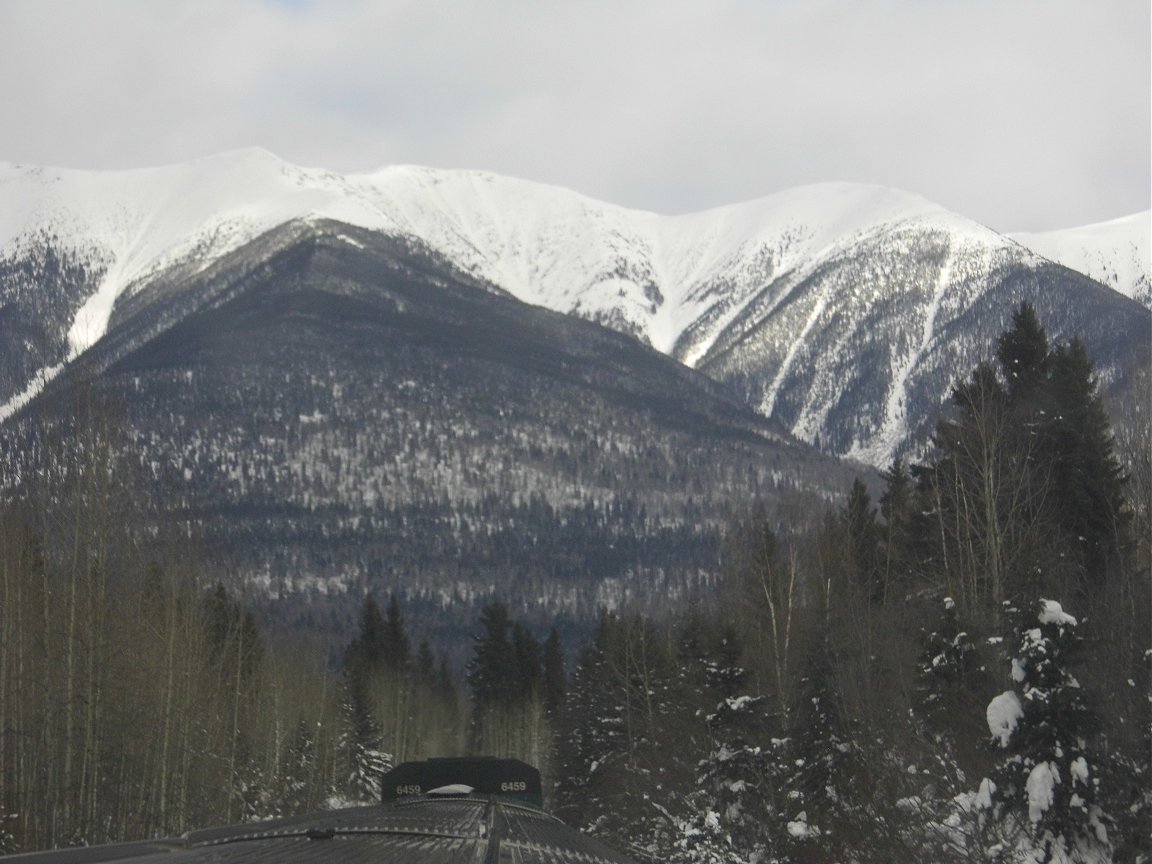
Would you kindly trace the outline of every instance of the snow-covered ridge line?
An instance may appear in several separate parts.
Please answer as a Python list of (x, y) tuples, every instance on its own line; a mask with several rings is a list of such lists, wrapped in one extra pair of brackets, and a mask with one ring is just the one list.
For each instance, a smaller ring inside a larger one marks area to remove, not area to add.
[(37, 347), (43, 369), (27, 369), (6, 383), (0, 420), (33, 397), (43, 383), (106, 333), (119, 302), (163, 273), (184, 280), (271, 230), (286, 224), (313, 225), (335, 222), (419, 242), (460, 269), (529, 303), (589, 319), (627, 333), (741, 391), (752, 406), (777, 417), (797, 436), (830, 452), (852, 455), (883, 466), (913, 432), (909, 418), (931, 412), (957, 359), (954, 342), (939, 340), (1007, 272), (1051, 270), (1046, 258), (1079, 270), (1149, 304), (1148, 214), (1068, 232), (1008, 237), (908, 192), (848, 182), (817, 184), (702, 212), (668, 216), (611, 205), (562, 188), (482, 172), (396, 166), (354, 176), (294, 166), (263, 150), (241, 150), (174, 166), (105, 173), (0, 164), (0, 264), (23, 270), (23, 284), (0, 282), (0, 290), (36, 294), (49, 253), (92, 264), (43, 303), (25, 296), (18, 314), (44, 321), (50, 335)]
[[(888, 225), (909, 221), (938, 224), (992, 246), (1005, 241), (993, 232), (913, 195), (888, 188), (849, 184), (824, 184), (798, 188), (744, 203), (680, 216), (665, 216), (609, 205), (561, 188), (479, 172), (397, 166), (358, 176), (294, 166), (263, 150), (249, 148), (172, 166), (126, 171), (83, 171), (0, 164), (0, 255), (9, 254), (22, 237), (45, 231), (70, 245), (100, 249), (110, 262), (103, 282), (75, 318), (70, 335), (73, 357), (104, 334), (115, 301), (132, 285), (176, 262), (210, 262), (267, 230), (294, 219), (328, 218), (375, 230), (415, 235), (468, 271), (502, 286), (524, 301), (598, 320), (611, 320), (669, 354), (683, 333), (722, 301), (739, 309), (739, 298), (719, 295), (720, 286), (781, 274)], [(745, 273), (753, 260), (767, 261), (772, 273)]]
[(1082, 273), (1152, 309), (1152, 211), (1145, 211), (1111, 221), (1062, 230), (1036, 233), (1012, 233), (1010, 237), (1048, 259)]

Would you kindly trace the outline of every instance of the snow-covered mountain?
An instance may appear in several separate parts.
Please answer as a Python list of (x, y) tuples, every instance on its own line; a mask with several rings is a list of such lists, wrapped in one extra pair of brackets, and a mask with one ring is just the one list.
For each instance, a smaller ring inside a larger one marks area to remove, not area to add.
[[(289, 165), (266, 151), (244, 150), (171, 167), (122, 172), (91, 172), (0, 166), (0, 249), (11, 255), (51, 235), (104, 269), (98, 292), (88, 298), (69, 331), (73, 354), (102, 336), (116, 298), (146, 278), (176, 264), (206, 263), (273, 227), (295, 219), (326, 218), (384, 232), (418, 237), (465, 269), (504, 288), (522, 300), (607, 323), (638, 336), (668, 354), (676, 351), (691, 363), (740, 303), (719, 291), (759, 283), (796, 268), (885, 225), (921, 220), (994, 236), (917, 197), (878, 187), (831, 184), (804, 188), (744, 204), (674, 218), (624, 209), (557, 188), (479, 172), (448, 171), (406, 166), (350, 177)], [(695, 324), (691, 345), (677, 345)], [(706, 315), (715, 323), (699, 326)]]
[[(61, 367), (104, 335), (148, 284), (195, 274), (268, 230), (291, 221), (330, 220), (420, 242), (468, 274), (531, 304), (579, 316), (631, 335), (739, 390), (754, 407), (830, 453), (854, 455), (880, 465), (923, 436), (955, 375), (981, 356), (1010, 314), (1009, 304), (1038, 292), (1057, 299), (1046, 323), (1057, 337), (1079, 330), (1079, 312), (1107, 321), (1112, 335), (1148, 325), (1135, 308), (1118, 307), (1099, 284), (1054, 273), (1051, 245), (1043, 254), (907, 192), (863, 185), (822, 184), (690, 215), (662, 216), (601, 203), (567, 190), (484, 173), (403, 166), (348, 176), (290, 165), (263, 150), (243, 150), (170, 167), (121, 172), (86, 172), (0, 164), (0, 300), (6, 308), (0, 338), (7, 349), (0, 370), (0, 418), (19, 407)], [(1106, 379), (1121, 378), (1116, 351), (1099, 355)], [(1110, 273), (1130, 273), (1130, 263), (1103, 264), (1091, 255), (1085, 261)], [(1068, 291), (1081, 295), (1071, 320), (1059, 308)]]
[(1019, 233), (1010, 235), (1013, 239), (1049, 259), (1086, 275), (1141, 303), (1152, 309), (1152, 210), (1117, 219), (1071, 229), (1038, 233)]

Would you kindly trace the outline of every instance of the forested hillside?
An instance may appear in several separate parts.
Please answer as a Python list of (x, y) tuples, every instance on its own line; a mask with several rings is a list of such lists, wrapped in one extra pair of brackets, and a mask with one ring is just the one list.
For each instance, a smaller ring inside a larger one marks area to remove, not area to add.
[(77, 400), (73, 436), (42, 440), (41, 469), (4, 505), (0, 553), (0, 839), (5, 851), (178, 833), (191, 827), (296, 812), (376, 797), (380, 770), (398, 760), (467, 752), (519, 756), (542, 767), (555, 813), (645, 861), (1146, 861), (1152, 801), (1150, 778), (1149, 462), (1146, 449), (1118, 454), (1085, 350), (1077, 340), (1051, 345), (1032, 308), (1023, 304), (983, 365), (959, 381), (928, 460), (890, 466), (877, 486), (858, 481), (830, 508), (804, 497), (734, 502), (735, 517), (722, 530), (723, 576), (657, 615), (625, 607), (602, 613), (593, 639), (581, 644), (494, 599), (477, 612), (468, 656), (453, 658), (396, 595), (362, 596), (352, 638), (335, 645), (269, 631), (243, 600), (224, 589), (178, 521), (164, 519), (163, 487), (119, 468), (122, 425), (96, 401)]
[(113, 473), (134, 477), (158, 503), (142, 515), (155, 531), (176, 522), (201, 546), (197, 557), (232, 589), (249, 590), (278, 625), (343, 639), (350, 632), (363, 593), (401, 593), (411, 619), (441, 642), (456, 638), (455, 661), (463, 663), (468, 627), (484, 603), (503, 600), (542, 627), (556, 618), (590, 627), (599, 606), (634, 602), (657, 607), (710, 581), (716, 572), (724, 523), (737, 501), (801, 493), (830, 498), (852, 470), (810, 449), (754, 413), (719, 385), (626, 337), (596, 325), (516, 301), (418, 244), (329, 223), (287, 225), (221, 260), (207, 272), (151, 284), (117, 308), (117, 327), (1, 429), (0, 485), (8, 496), (24, 495), (23, 480), (47, 471), (73, 472), (73, 463), (53, 464), (48, 441), (85, 438), (77, 403), (99, 404), (120, 433), (108, 444)]

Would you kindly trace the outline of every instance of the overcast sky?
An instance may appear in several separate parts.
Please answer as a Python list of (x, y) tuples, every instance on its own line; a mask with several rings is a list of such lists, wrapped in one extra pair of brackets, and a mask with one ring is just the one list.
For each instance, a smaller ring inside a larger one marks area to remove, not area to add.
[(351, 173), (398, 163), (482, 169), (561, 185), (619, 204), (673, 214), (749, 199), (805, 183), (847, 180), (899, 186), (1001, 230), (1040, 230), (1101, 221), (1149, 208), (1152, 183), (1152, 20), (1148, 0), (843, 0), (652, 0), (567, 0), (195, 0), (0, 0), (0, 160), (85, 168), (124, 168), (175, 162), (248, 145), (262, 146), (293, 162)]

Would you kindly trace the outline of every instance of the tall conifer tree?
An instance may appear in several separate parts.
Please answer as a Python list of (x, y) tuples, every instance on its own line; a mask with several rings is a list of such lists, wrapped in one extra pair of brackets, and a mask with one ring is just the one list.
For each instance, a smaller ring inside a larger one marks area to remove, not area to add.
[(397, 672), (406, 668), (410, 658), (410, 644), (396, 594), (393, 592), (390, 597), (386, 618), (383, 624), (383, 630), (381, 640), (382, 657), (384, 665), (391, 671)]
[(1048, 374), (1049, 346), (1047, 336), (1032, 305), (1025, 300), (1012, 315), (1012, 326), (998, 338), (996, 355), (1001, 367), (1009, 396), (1015, 399), (1035, 397), (1043, 387)]
[(544, 678), (543, 682), (545, 706), (549, 716), (555, 720), (563, 714), (567, 685), (563, 647), (557, 629), (553, 626), (544, 645)]
[(1066, 345), (1058, 346), (1050, 358), (1053, 413), (1049, 437), (1054, 480), (1062, 500), (1056, 516), (1064, 533), (1073, 539), (1088, 582), (1099, 582), (1122, 554), (1126, 545), (1126, 532), (1129, 521), (1123, 491), (1127, 478), (1117, 459), (1109, 419), (1098, 394), (1092, 366), (1083, 343), (1076, 337)]
[(1108, 832), (1112, 821), (1101, 807), (1100, 771), (1092, 745), (1094, 734), (1100, 730), (1100, 718), (1088, 694), (1072, 673), (1083, 643), (1076, 631), (1078, 622), (1055, 601), (1043, 600), (1021, 612), (1012, 609), (1015, 649), (1011, 664), (1012, 688), (993, 699), (986, 711), (990, 734), (1003, 758), (983, 787), (1009, 838), (1013, 823), (1021, 826), (1043, 861), (1059, 860), (1082, 861), (1108, 860), (1111, 845)]

